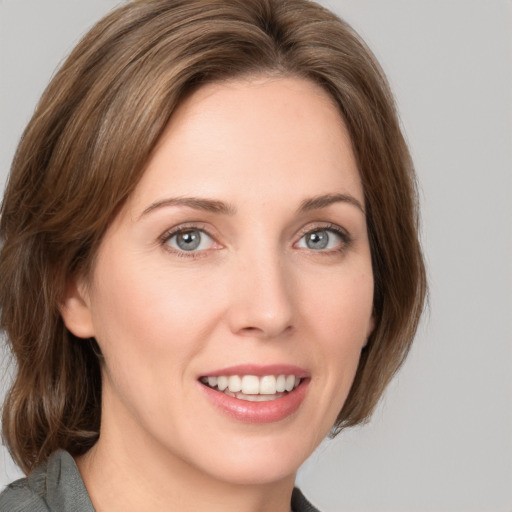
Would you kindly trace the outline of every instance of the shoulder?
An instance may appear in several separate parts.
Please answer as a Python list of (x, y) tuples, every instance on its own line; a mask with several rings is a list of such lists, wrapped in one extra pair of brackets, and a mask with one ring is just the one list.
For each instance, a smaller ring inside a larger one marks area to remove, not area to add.
[(32, 474), (30, 478), (23, 478), (9, 484), (0, 495), (0, 512), (47, 512), (50, 510), (46, 504), (44, 497), (45, 492), (44, 485), (44, 471), (42, 466), (36, 474)]
[(305, 497), (302, 493), (299, 488), (294, 488), (292, 496), (291, 506), (293, 512), (321, 512), (311, 504)]
[(77, 467), (71, 455), (67, 452), (60, 450), (51, 455), (50, 459), (33, 470), (28, 477), (11, 483), (0, 495), (0, 512), (95, 512)]

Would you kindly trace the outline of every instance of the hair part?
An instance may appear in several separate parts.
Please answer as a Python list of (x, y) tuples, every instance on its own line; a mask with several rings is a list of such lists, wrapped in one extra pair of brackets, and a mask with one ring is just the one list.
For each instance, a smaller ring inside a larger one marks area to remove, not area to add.
[(16, 363), (16, 376), (3, 408), (3, 437), (15, 461), (26, 473), (60, 447), (77, 456), (87, 451), (98, 439), (101, 415), (101, 355), (95, 341), (76, 338), (65, 328), (59, 310), (67, 286), (74, 277), (90, 275), (98, 247), (109, 224), (137, 184), (154, 148), (174, 111), (185, 97), (204, 84), (250, 75), (294, 76), (311, 80), (329, 93), (339, 109), (350, 133), (363, 186), (375, 284), (374, 303), (375, 328), (364, 348), (353, 386), (333, 428), (333, 434), (368, 419), (384, 389), (406, 357), (422, 311), (426, 290), (425, 271), (418, 239), (418, 211), (414, 171), (386, 78), (368, 47), (348, 25), (326, 9), (307, 0), (139, 0), (118, 8), (98, 23), (74, 49), (46, 89), (19, 143), (1, 209), (0, 295), (1, 327), (5, 332)]

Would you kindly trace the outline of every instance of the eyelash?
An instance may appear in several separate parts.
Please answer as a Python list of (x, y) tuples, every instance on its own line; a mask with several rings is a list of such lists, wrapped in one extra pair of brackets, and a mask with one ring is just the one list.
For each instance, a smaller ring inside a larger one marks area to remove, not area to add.
[(163, 233), (160, 238), (160, 243), (166, 251), (178, 257), (187, 258), (197, 258), (206, 256), (207, 250), (193, 251), (188, 252), (174, 249), (168, 245), (169, 240), (178, 235), (190, 231), (198, 231), (205, 234), (213, 240), (215, 241), (214, 237), (210, 235), (204, 225), (200, 224), (192, 223), (173, 228)]
[[(198, 231), (209, 236), (215, 243), (215, 237), (211, 235), (203, 224), (197, 224), (193, 223), (179, 226), (166, 231), (160, 236), (159, 240), (164, 249), (176, 256), (184, 258), (197, 258), (207, 256), (208, 250), (190, 251), (177, 250), (169, 246), (168, 243), (173, 237), (188, 231)], [(349, 233), (340, 227), (332, 223), (328, 223), (305, 228), (300, 231), (298, 239), (294, 246), (304, 237), (311, 234), (322, 231), (332, 232), (339, 236), (342, 242), (342, 246), (337, 248), (325, 250), (316, 250), (311, 249), (312, 253), (328, 256), (345, 252), (349, 248), (353, 241)]]
[(299, 241), (306, 236), (314, 233), (323, 231), (332, 232), (339, 236), (342, 242), (341, 247), (325, 250), (320, 250), (316, 251), (311, 249), (313, 253), (324, 256), (328, 256), (345, 252), (352, 244), (353, 240), (349, 233), (338, 225), (330, 223), (320, 224), (313, 227), (307, 227), (302, 230), (299, 235)]

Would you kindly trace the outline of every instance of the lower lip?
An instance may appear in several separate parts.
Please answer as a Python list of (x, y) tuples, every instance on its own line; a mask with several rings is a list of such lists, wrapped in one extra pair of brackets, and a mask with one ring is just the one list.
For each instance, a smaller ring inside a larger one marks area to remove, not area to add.
[(279, 398), (262, 402), (252, 402), (236, 398), (229, 396), (222, 392), (217, 391), (199, 382), (198, 382), (206, 396), (217, 408), (230, 417), (236, 420), (247, 423), (268, 423), (280, 421), (290, 416), (297, 411), (305, 397), (309, 383), (309, 379), (302, 381), (299, 386), (292, 391)]

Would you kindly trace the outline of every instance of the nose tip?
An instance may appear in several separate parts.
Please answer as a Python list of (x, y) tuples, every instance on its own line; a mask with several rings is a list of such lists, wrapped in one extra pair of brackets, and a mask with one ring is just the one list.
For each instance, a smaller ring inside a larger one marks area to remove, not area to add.
[(261, 263), (240, 273), (236, 283), (230, 310), (230, 323), (232, 332), (242, 336), (266, 339), (276, 338), (288, 334), (294, 329), (293, 320), (293, 294), (290, 288), (290, 280), (286, 278), (285, 272), (275, 264), (263, 267)]
[(267, 339), (276, 338), (292, 331), (293, 328), (291, 324), (283, 324), (271, 318), (260, 320), (261, 321), (256, 320), (248, 323), (254, 323), (254, 326), (247, 326), (235, 329), (236, 333), (243, 336), (258, 338), (269, 338)]

